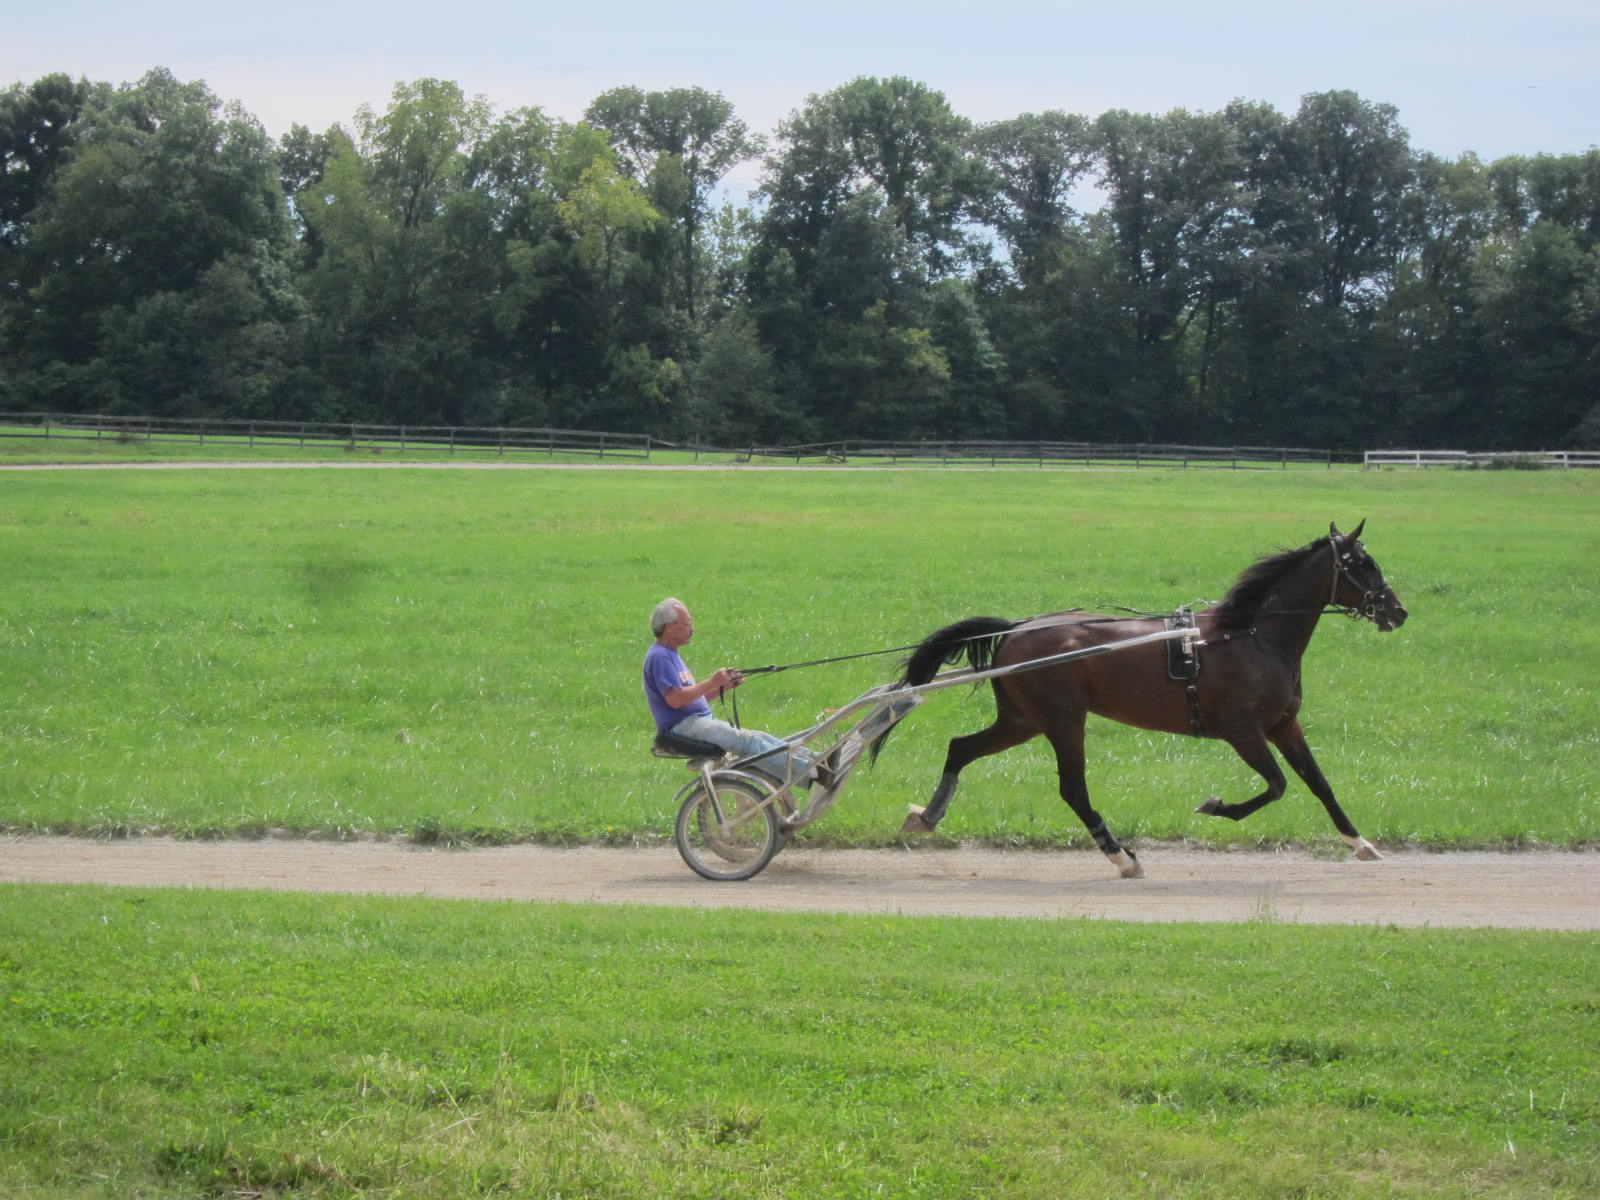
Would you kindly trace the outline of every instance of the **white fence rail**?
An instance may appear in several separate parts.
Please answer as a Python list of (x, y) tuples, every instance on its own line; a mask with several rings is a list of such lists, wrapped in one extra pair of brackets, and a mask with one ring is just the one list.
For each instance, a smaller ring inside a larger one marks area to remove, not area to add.
[(1492, 469), (1562, 469), (1579, 468), (1600, 469), (1600, 451), (1472, 452), (1444, 450), (1372, 450), (1364, 453), (1363, 467), (1407, 467), (1418, 468), (1437, 467)]

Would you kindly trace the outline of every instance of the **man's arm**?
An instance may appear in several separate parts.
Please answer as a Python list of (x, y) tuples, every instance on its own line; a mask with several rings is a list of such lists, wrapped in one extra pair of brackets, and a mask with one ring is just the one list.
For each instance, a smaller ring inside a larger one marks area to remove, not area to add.
[(722, 668), (704, 681), (693, 685), (666, 690), (662, 695), (666, 702), (675, 709), (685, 707), (700, 699), (716, 695), (723, 691), (739, 686), (743, 677), (741, 672), (730, 668)]

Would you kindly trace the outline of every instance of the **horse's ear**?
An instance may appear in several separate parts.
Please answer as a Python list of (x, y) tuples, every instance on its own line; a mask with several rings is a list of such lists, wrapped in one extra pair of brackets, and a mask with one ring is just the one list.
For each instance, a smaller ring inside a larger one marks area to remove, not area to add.
[(1365, 518), (1356, 526), (1356, 528), (1347, 535), (1348, 540), (1353, 541), (1359, 540), (1365, 525)]

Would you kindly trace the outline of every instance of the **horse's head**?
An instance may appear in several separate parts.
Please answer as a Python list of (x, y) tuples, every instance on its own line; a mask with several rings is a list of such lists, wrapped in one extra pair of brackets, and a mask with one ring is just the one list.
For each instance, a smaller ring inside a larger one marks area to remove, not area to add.
[(1329, 543), (1333, 556), (1335, 575), (1330, 600), (1330, 605), (1348, 610), (1350, 615), (1368, 618), (1384, 633), (1401, 627), (1409, 614), (1388, 585), (1378, 564), (1366, 551), (1359, 538), (1364, 526), (1364, 520), (1351, 532), (1343, 535), (1330, 523)]

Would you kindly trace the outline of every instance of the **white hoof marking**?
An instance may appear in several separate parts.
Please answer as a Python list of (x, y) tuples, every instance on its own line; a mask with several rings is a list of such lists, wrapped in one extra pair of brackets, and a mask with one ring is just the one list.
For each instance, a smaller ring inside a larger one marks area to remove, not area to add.
[(1134, 856), (1125, 850), (1121, 850), (1116, 855), (1108, 855), (1109, 860), (1118, 870), (1120, 877), (1132, 879), (1143, 878), (1144, 874), (1142, 866)]
[(1381, 861), (1382, 856), (1370, 842), (1361, 837), (1347, 837), (1343, 838), (1353, 850), (1355, 859), (1363, 861)]

